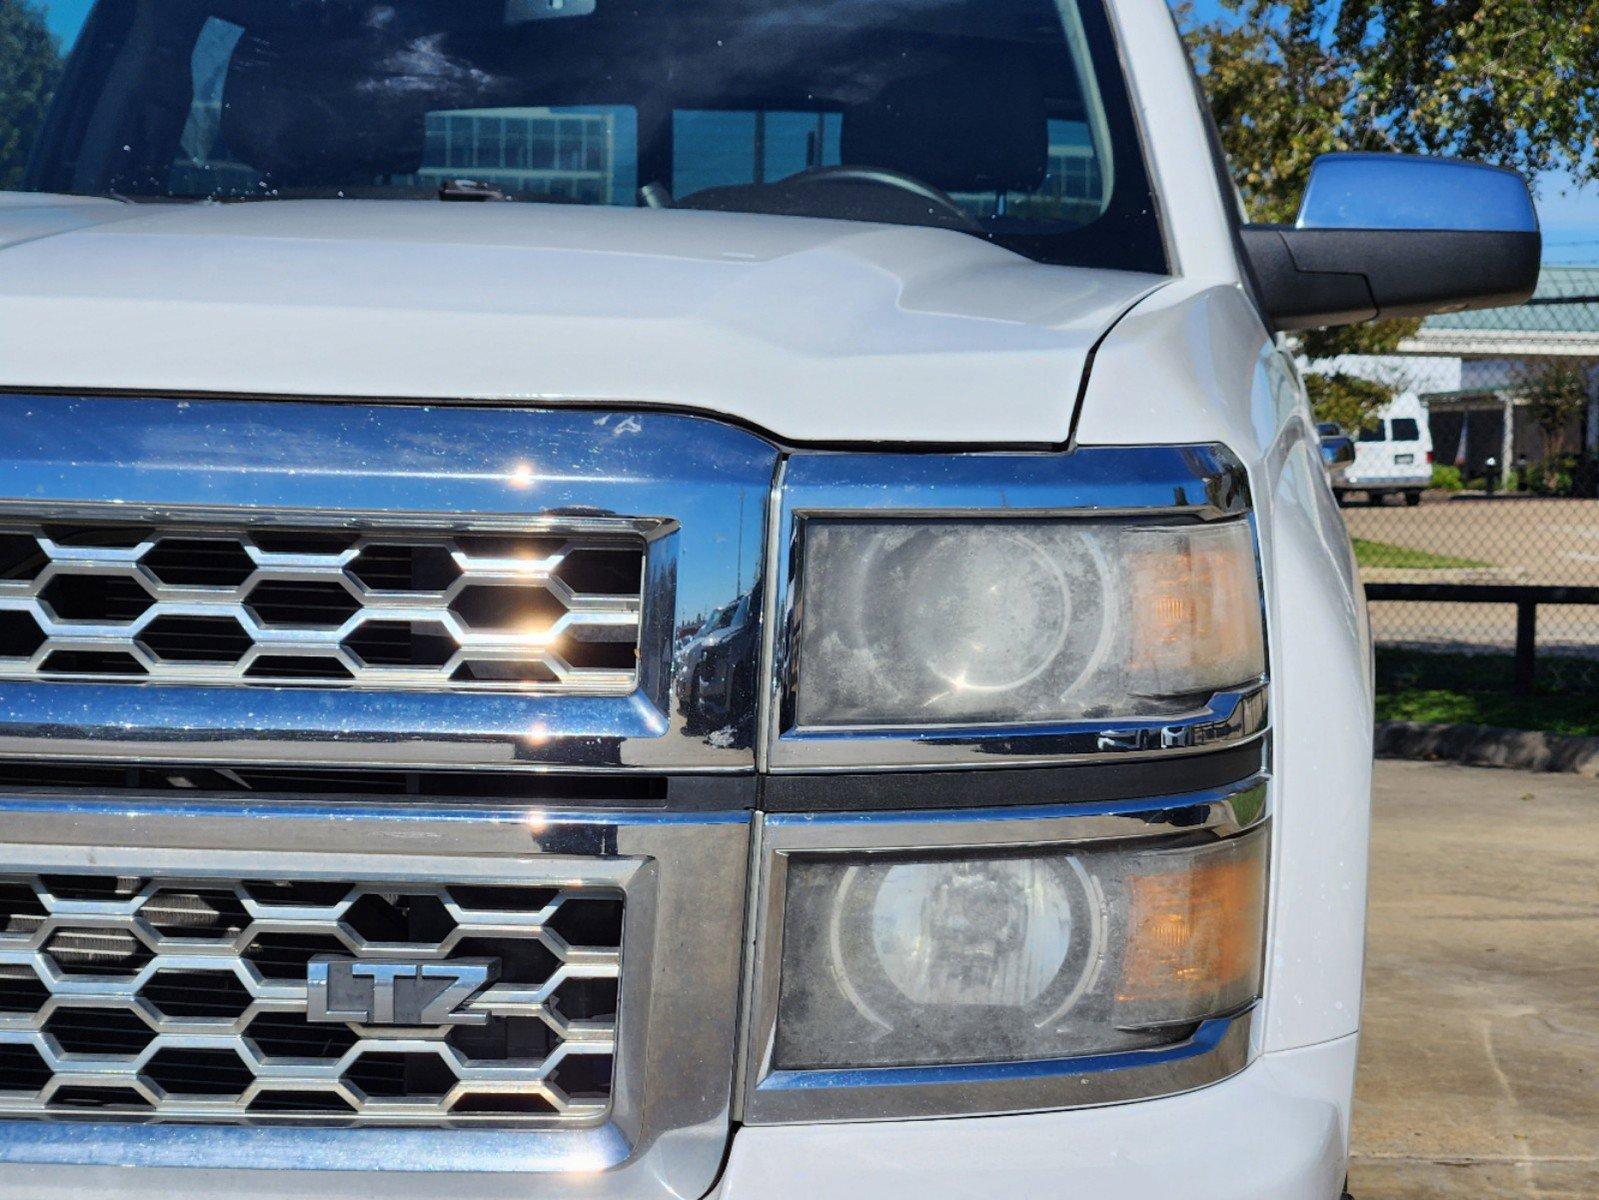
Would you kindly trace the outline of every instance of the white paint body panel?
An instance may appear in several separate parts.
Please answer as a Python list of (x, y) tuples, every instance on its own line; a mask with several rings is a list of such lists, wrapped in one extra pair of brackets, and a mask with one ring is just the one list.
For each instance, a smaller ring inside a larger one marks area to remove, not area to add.
[(846, 1125), (746, 1128), (738, 1132), (716, 1200), (803, 1200), (870, 1195), (875, 1200), (946, 1200), (1010, 1196), (1062, 1196), (1133, 1200), (1330, 1200), (1340, 1194), (1344, 1175), (1356, 1049), (1352, 1038), (1304, 1050), (1265, 1056), (1231, 1080), (1186, 1095), (1118, 1107), (976, 1119)]
[(0, 386), (294, 396), (667, 405), (716, 411), (795, 441), (1065, 442), (1086, 356), (1104, 331), (1137, 299), (1163, 283), (1158, 276), (1043, 266), (963, 234), (940, 230), (737, 214), (502, 204), (448, 204), (411, 201), (317, 201), (167, 206), (31, 207), (15, 201), (0, 208), (0, 243), (22, 238), (0, 257)]
[(1238, 286), (1182, 281), (1151, 297), (1120, 323), (1102, 345), (1087, 390), (1078, 432), (1082, 444), (1138, 444), (1158, 430), (1163, 442), (1225, 442), (1249, 467), (1266, 591), (1273, 716), (1274, 863), (1263, 1045), (1268, 1051), (1307, 1046), (1358, 1031), (1363, 957), (1373, 718), (1368, 630), (1349, 540), (1321, 466), (1314, 425), (1292, 361), (1276, 348)]

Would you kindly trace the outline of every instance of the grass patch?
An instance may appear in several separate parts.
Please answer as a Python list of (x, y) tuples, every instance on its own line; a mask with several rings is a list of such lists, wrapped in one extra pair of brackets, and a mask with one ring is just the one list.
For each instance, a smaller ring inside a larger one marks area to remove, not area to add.
[(1535, 693), (1529, 696), (1513, 695), (1514, 661), (1510, 654), (1456, 654), (1378, 647), (1376, 654), (1377, 680), (1377, 719), (1443, 724), (1468, 723), (1577, 736), (1599, 735), (1599, 661), (1556, 655), (1539, 658)]
[[(1378, 646), (1374, 654), (1378, 691), (1441, 689), (1468, 692), (1509, 692), (1514, 682), (1514, 657), (1509, 653), (1463, 653)], [(1599, 700), (1599, 660), (1559, 654), (1541, 655), (1537, 661), (1536, 684), (1538, 694), (1569, 698), (1587, 695)]]
[(1353, 543), (1356, 559), (1360, 566), (1370, 568), (1442, 569), (1464, 569), (1486, 567), (1492, 565), (1480, 561), (1438, 554), (1383, 542), (1354, 538)]
[(1404, 721), (1434, 724), (1475, 724), (1513, 729), (1535, 730), (1570, 736), (1599, 736), (1599, 697), (1587, 697), (1585, 702), (1545, 695), (1518, 696), (1507, 693), (1463, 692), (1439, 689), (1398, 691), (1380, 692), (1377, 697), (1376, 718), (1380, 721)]

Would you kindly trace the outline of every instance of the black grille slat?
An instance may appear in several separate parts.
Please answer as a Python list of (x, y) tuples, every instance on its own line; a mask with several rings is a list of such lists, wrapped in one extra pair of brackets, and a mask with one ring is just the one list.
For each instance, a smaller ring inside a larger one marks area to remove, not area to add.
[(84, 1007), (64, 1007), (57, 1010), (45, 1024), (44, 1031), (69, 1053), (93, 1056), (127, 1057), (139, 1054), (147, 1048), (156, 1034), (135, 1012), (124, 1009), (107, 1009)]
[(337, 799), (365, 796), (392, 796), (477, 799), (501, 797), (522, 801), (595, 802), (657, 807), (668, 797), (671, 781), (667, 777), (643, 774), (615, 775), (559, 775), (494, 771), (416, 772), (372, 770), (271, 768), (244, 767), (223, 769), (199, 765), (152, 767), (111, 767), (89, 763), (70, 764), (0, 760), (0, 786), (21, 789), (85, 789), (118, 791), (255, 793)]
[(245, 1035), (265, 1053), (283, 1057), (320, 1059), (339, 1058), (357, 1043), (357, 1038), (347, 1025), (328, 1025), (307, 1023), (297, 1015), (273, 1012), (258, 1015), (246, 1028)]
[(120, 678), (147, 675), (147, 669), (129, 654), (117, 652), (69, 651), (54, 651), (47, 656), (40, 671), (45, 675), (67, 675), (104, 676)]
[(0, 1092), (35, 1092), (49, 1082), (53, 1072), (37, 1049), (29, 1044), (0, 1044)]
[(140, 996), (166, 1017), (232, 1020), (241, 1017), (253, 1002), (251, 993), (232, 972), (183, 970), (158, 973), (140, 989)]
[(254, 565), (247, 552), (237, 540), (214, 540), (167, 538), (162, 540), (141, 560), (145, 569), (166, 584), (189, 587), (234, 588), (246, 581), (254, 571)]

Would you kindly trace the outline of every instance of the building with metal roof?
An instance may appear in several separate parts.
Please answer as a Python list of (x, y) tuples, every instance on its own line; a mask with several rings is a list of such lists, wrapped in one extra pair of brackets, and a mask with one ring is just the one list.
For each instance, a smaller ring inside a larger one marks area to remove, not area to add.
[[(1346, 356), (1316, 366), (1323, 370), (1339, 370), (1385, 383), (1399, 393), (1415, 394), (1427, 409), (1438, 462), (1456, 464), (1469, 476), (1491, 475), (1508, 484), (1516, 471), (1555, 455), (1581, 453), (1591, 460), (1599, 456), (1599, 267), (1545, 265), (1533, 298), (1524, 306), (1435, 315), (1429, 318), (1389, 356)], [(1554, 362), (1576, 363), (1587, 374), (1589, 398), (1586, 413), (1553, 434), (1539, 426), (1527, 382)]]
[(1467, 358), (1514, 358), (1518, 360), (1575, 357), (1599, 359), (1599, 266), (1544, 266), (1534, 297), (1523, 306), (1436, 315), (1427, 319), (1418, 332), (1398, 347), (1403, 354), (1443, 355)]

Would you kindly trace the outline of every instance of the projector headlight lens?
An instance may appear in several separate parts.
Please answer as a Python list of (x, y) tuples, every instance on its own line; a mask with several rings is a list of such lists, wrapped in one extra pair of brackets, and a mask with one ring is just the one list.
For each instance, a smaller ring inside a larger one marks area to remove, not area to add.
[(1265, 670), (1259, 591), (1251, 532), (1245, 522), (1159, 526), (1060, 520), (939, 520), (893, 521), (826, 518), (806, 521), (796, 718), (801, 727), (1026, 722), (1165, 715), (1190, 708), (1195, 698), (1257, 679)]
[(774, 1066), (778, 1069), (812, 1069), (1045, 1059), (1143, 1048), (1177, 1041), (1192, 1024), (1242, 1008), (1259, 995), (1267, 846), (1262, 826), (1241, 837), (1192, 845), (1014, 852), (986, 857), (794, 857), (788, 869)]

